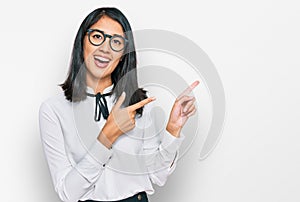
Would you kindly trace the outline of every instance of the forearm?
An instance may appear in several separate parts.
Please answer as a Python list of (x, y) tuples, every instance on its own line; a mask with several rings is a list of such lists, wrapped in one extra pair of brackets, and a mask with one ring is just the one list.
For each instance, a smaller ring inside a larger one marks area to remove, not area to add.
[(144, 151), (146, 155), (145, 160), (150, 178), (153, 183), (162, 186), (166, 182), (167, 178), (174, 170), (176, 166), (176, 162), (178, 157), (179, 148), (185, 136), (181, 136), (178, 138), (171, 134), (167, 130), (162, 134), (162, 138), (161, 142), (156, 149), (154, 147), (155, 143), (160, 141), (155, 139), (151, 140), (145, 142)]
[(78, 201), (84, 194), (88, 192), (91, 187), (96, 183), (98, 179), (102, 174), (106, 164), (109, 160), (112, 154), (112, 151), (108, 149), (97, 140), (95, 140), (94, 144), (89, 148), (86, 154), (79, 162), (70, 164), (70, 162), (66, 157), (62, 156), (60, 157), (61, 152), (59, 152), (58, 147), (54, 148), (52, 143), (48, 140), (44, 140), (44, 148), (52, 178), (55, 189), (62, 201)]

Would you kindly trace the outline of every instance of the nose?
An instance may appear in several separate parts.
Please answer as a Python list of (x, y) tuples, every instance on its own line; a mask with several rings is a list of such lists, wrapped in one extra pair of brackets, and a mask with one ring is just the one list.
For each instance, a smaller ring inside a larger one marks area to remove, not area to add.
[(104, 53), (109, 53), (111, 51), (109, 42), (109, 38), (105, 38), (107, 39), (99, 46), (99, 50)]

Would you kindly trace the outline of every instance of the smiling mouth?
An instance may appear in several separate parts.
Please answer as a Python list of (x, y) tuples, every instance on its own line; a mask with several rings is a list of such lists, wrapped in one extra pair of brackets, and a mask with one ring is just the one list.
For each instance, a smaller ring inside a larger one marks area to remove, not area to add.
[(103, 68), (107, 67), (108, 64), (111, 60), (107, 58), (99, 56), (94, 56), (95, 62), (95, 63), (98, 67)]
[(109, 63), (110, 61), (110, 59), (99, 56), (95, 56), (94, 58), (96, 58), (94, 59), (102, 63)]

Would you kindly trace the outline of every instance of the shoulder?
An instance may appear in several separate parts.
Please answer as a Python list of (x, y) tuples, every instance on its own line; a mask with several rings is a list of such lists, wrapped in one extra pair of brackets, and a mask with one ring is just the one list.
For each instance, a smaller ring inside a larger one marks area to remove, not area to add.
[(66, 110), (72, 106), (72, 103), (66, 99), (63, 92), (61, 91), (55, 95), (47, 98), (42, 102), (40, 106), (39, 111), (40, 115), (42, 113), (57, 113), (62, 110)]
[[(158, 100), (155, 100), (151, 102), (146, 104), (147, 105), (144, 105), (143, 111), (143, 115), (148, 121), (148, 119), (152, 119), (156, 117), (157, 115), (161, 114), (162, 110), (160, 106), (159, 105)], [(150, 94), (152, 93), (147, 92), (147, 97), (151, 97), (156, 95)]]
[[(156, 101), (153, 101), (149, 103), (145, 105), (144, 104), (143, 113), (148, 114), (150, 113), (153, 108), (155, 108), (156, 103), (154, 102)], [(147, 90), (146, 95), (148, 98), (154, 96), (148, 91)]]
[(154, 121), (159, 128), (161, 128), (167, 123), (168, 119), (168, 115), (169, 113), (166, 108), (163, 107), (161, 98), (157, 94), (149, 93), (149, 90), (147, 93), (148, 98), (153, 96), (157, 99), (149, 103), (144, 106), (144, 110), (145, 114), (143, 114), (143, 116), (145, 115), (145, 119), (150, 125)]

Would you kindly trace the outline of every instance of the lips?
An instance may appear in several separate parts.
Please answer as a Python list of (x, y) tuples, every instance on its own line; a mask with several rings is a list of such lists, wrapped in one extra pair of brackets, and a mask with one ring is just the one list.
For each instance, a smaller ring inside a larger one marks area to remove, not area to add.
[(108, 66), (108, 65), (111, 60), (109, 58), (97, 55), (98, 56), (94, 56), (94, 58), (96, 66), (100, 68), (104, 68)]

